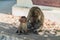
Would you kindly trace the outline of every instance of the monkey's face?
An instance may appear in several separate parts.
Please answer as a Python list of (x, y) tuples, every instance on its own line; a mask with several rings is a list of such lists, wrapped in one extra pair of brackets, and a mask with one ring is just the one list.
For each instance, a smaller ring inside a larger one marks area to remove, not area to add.
[(36, 16), (39, 16), (39, 9), (36, 9), (33, 14)]
[(26, 18), (22, 18), (22, 22), (24, 23), (28, 21), (27, 20)]
[(27, 19), (25, 18), (21, 18), (20, 21), (22, 23), (26, 23), (27, 21)]

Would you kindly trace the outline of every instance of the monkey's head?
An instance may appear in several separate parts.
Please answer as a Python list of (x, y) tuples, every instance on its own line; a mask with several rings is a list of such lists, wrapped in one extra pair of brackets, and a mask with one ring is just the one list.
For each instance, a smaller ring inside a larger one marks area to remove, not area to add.
[(31, 8), (29, 13), (31, 13), (31, 16), (35, 16), (33, 17), (41, 15), (42, 13), (41, 9), (38, 7), (33, 7)]
[(27, 22), (27, 18), (24, 16), (23, 16), (18, 20), (22, 23), (26, 23)]
[(39, 16), (39, 9), (35, 9), (37, 10), (34, 10), (32, 14), (34, 15), (32, 16)]

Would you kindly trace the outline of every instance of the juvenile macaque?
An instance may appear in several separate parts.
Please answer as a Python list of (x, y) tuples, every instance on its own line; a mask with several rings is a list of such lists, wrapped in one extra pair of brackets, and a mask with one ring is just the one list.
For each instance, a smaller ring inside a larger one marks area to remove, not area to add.
[(28, 16), (27, 17), (28, 25), (29, 29), (34, 31), (39, 32), (43, 26), (44, 18), (44, 16), (40, 8), (38, 7), (32, 7), (29, 12)]
[(20, 23), (20, 26), (18, 28), (18, 33), (27, 33), (27, 18), (24, 16), (23, 16), (19, 19)]

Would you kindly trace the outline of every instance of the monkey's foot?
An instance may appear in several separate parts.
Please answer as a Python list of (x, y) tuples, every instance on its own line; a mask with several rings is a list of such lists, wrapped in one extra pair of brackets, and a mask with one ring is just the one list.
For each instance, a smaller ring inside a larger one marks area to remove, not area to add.
[(42, 32), (44, 30), (40, 30), (37, 32)]
[(38, 32), (37, 31), (33, 31), (34, 34), (38, 34)]
[(18, 33), (18, 35), (21, 35), (21, 33)]
[(18, 30), (15, 32), (18, 33)]
[(28, 35), (28, 32), (24, 32), (23, 34)]

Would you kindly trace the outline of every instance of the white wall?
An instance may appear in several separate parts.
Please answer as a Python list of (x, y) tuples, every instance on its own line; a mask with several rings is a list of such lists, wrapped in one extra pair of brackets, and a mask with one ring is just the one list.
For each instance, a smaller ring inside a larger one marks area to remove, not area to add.
[[(60, 9), (59, 8), (51, 7), (39, 6), (37, 6), (41, 8), (42, 12), (43, 12), (46, 19), (49, 19), (56, 22), (60, 23)], [(19, 7), (21, 8), (17, 7), (13, 7), (12, 12), (13, 15), (18, 16), (26, 16), (27, 18), (28, 13), (30, 9), (31, 8), (25, 8), (21, 7), (23, 8)], [(34, 4), (34, 6), (35, 6), (35, 5)]]

